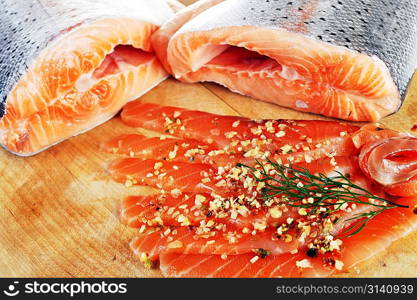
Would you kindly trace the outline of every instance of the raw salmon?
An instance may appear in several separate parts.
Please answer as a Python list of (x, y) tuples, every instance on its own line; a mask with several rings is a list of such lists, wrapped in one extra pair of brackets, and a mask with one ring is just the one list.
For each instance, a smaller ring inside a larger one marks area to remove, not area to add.
[(398, 136), (385, 139), (382, 139), (364, 146), (360, 155), (360, 165), (364, 173), (377, 182), (382, 185), (387, 192), (395, 196), (400, 196), (404, 197), (416, 195), (417, 191), (417, 138), (414, 137)]
[(171, 158), (184, 159), (184, 162), (189, 162), (190, 158), (186, 158), (186, 152), (193, 149), (200, 150), (196, 152), (209, 153), (214, 148), (194, 140), (177, 139), (169, 138), (149, 137), (137, 134), (127, 134), (115, 138), (101, 145), (102, 150), (111, 153), (140, 158), (147, 159), (170, 160), (169, 153), (176, 153), (175, 157)]
[(380, 124), (368, 124), (361, 127), (361, 129), (352, 134), (352, 140), (356, 148), (360, 149), (366, 145), (371, 144), (378, 141), (394, 137), (409, 136), (409, 135), (405, 133), (401, 133), (387, 128)]
[[(298, 208), (286, 208), (281, 205), (274, 205), (251, 210), (250, 208), (246, 214), (233, 216), (233, 209), (231, 215), (211, 210), (219, 199), (208, 195), (191, 195), (187, 194), (180, 197), (165, 196), (127, 197), (123, 202), (121, 212), (122, 221), (132, 227), (140, 227), (141, 231), (148, 227), (164, 227), (159, 231), (143, 234), (135, 238), (131, 245), (135, 253), (152, 261), (156, 260), (161, 253), (201, 254), (236, 255), (256, 252), (258, 250), (275, 255), (292, 252), (307, 245), (323, 234), (322, 229), (316, 225), (308, 226), (309, 235), (316, 231), (314, 238), (304, 237), (298, 230), (292, 229), (287, 230), (285, 235), (278, 235), (276, 228), (290, 218), (294, 219), (293, 228), (305, 227), (307, 219), (300, 217)], [(358, 207), (353, 211), (333, 213), (333, 219), (346, 220), (333, 226), (332, 233), (335, 237), (351, 224), (350, 219), (360, 213), (370, 212), (369, 207)], [(351, 161), (347, 158), (338, 158), (338, 162), (347, 164), (343, 167), (345, 174), (350, 173), (349, 177), (368, 190), (378, 194), (370, 185), (360, 184), (364, 177), (356, 174), (359, 169), (355, 160)], [(335, 166), (318, 162), (310, 164), (310, 172), (330, 175), (334, 170)], [(222, 203), (226, 203), (224, 198)]]
[[(149, 138), (138, 134), (122, 135), (102, 145), (103, 150), (123, 157), (112, 162), (108, 169), (114, 179), (127, 185), (147, 185), (156, 188), (155, 194), (144, 196), (128, 196), (122, 202), (120, 214), (123, 223), (140, 231), (131, 243), (131, 248), (148, 267), (157, 265), (158, 260), (164, 277), (322, 277), (348, 270), (417, 227), (413, 198), (400, 200), (388, 195), (393, 184), (409, 182), (414, 178), (415, 138), (375, 125), (366, 125), (361, 128), (337, 122), (321, 121), (269, 120), (250, 120), (246, 118), (216, 115), (173, 107), (163, 107), (136, 101), (128, 104), (121, 114), (121, 120), (128, 125), (154, 131), (161, 136)], [(189, 159), (189, 150), (196, 154)]]
[[(153, 226), (160, 224), (167, 226), (182, 226), (184, 219), (187, 225), (195, 226), (199, 226), (202, 221), (212, 220), (217, 224), (227, 224), (241, 229), (246, 228), (251, 230), (255, 229), (253, 224), (264, 224), (268, 227), (272, 227), (279, 223), (284, 221), (289, 217), (293, 218), (298, 217), (298, 209), (285, 208), (285, 213), (281, 213), (281, 209), (280, 205), (267, 206), (247, 208), (240, 213), (233, 210), (216, 210), (216, 205), (220, 199), (208, 193), (196, 194), (184, 193), (175, 197), (169, 194), (145, 196), (129, 196), (124, 199), (121, 206), (121, 219), (123, 223), (133, 227), (138, 228), (142, 225)], [(307, 168), (310, 172), (324, 174), (328, 176), (335, 174), (335, 170), (347, 175), (347, 173), (353, 182), (379, 195), (378, 187), (371, 184), (368, 181), (359, 170), (357, 159), (345, 157), (337, 157), (333, 159), (316, 160), (310, 163), (298, 164), (298, 166)], [(236, 197), (232, 197), (229, 199), (222, 199), (223, 202), (228, 202), (233, 203)], [(231, 186), (234, 187), (242, 183), (236, 182), (230, 182)]]
[(82, 0), (47, 1), (43, 0), (34, 2), (2, 0), (2, 22), (0, 26), (2, 39), (2, 52), (0, 56), (0, 67), (2, 71), (0, 79), (1, 112), (0, 131), (0, 143), (7, 149), (16, 154), (24, 156), (35, 154), (61, 141), (90, 129), (110, 119), (129, 101), (134, 100), (166, 78), (167, 74), (153, 52), (150, 37), (166, 19), (173, 15), (173, 11), (166, 0), (149, 1), (139, 0), (102, 1)]
[[(233, 91), (265, 101), (300, 110), (348, 120), (363, 121), (375, 121), (398, 110), (408, 85), (417, 65), (417, 3), (413, 0), (403, 0), (382, 5), (373, 1), (342, 1), (331, 5), (325, 1), (304, 0), (290, 1), (224, 0), (219, 3), (207, 1), (203, 4), (178, 15), (159, 31), (154, 39), (154, 46), (169, 66), (168, 70), (177, 78), (187, 82), (211, 81), (221, 84)], [(395, 18), (395, 22), (388, 22), (380, 16), (381, 12)], [(366, 32), (363, 28), (373, 28)], [(397, 43), (400, 38), (404, 43)]]
[(200, 0), (202, 1), (197, 1), (183, 9), (179, 11), (176, 15), (169, 19), (166, 23), (161, 26), (160, 30), (154, 33), (152, 37), (152, 43), (156, 48), (156, 55), (163, 65), (168, 72), (172, 73), (172, 70), (167, 60), (167, 50), (169, 42), (172, 36), (186, 23), (190, 20), (206, 10), (211, 7), (225, 0)]
[(304, 160), (307, 154), (307, 160), (323, 158), (330, 155), (335, 156), (346, 156), (356, 154), (357, 150), (352, 141), (351, 135), (359, 130), (359, 127), (334, 121), (314, 121), (270, 120), (255, 121), (240, 117), (226, 116), (221, 116), (199, 111), (193, 111), (180, 108), (160, 106), (155, 104), (134, 101), (125, 106), (121, 115), (122, 121), (131, 127), (139, 127), (165, 134), (173, 135), (178, 137), (197, 140), (230, 153), (242, 152), (245, 157), (262, 158), (263, 154), (268, 153), (276, 159), (287, 160)]
[[(307, 256), (303, 254), (285, 254), (278, 256), (269, 256), (264, 259), (257, 258), (258, 256), (254, 254), (250, 254), (230, 256), (223, 260), (220, 255), (192, 255), (182, 254), (162, 253), (160, 260), (160, 268), (163, 276), (170, 278), (269, 278), (318, 277), (322, 278), (327, 277), (334, 273), (334, 268), (324, 266), (320, 260), (308, 260)], [(296, 266), (297, 262), (304, 262), (308, 268), (299, 268)]]
[(326, 277), (341, 271), (352, 271), (353, 267), (360, 263), (381, 252), (394, 241), (402, 238), (417, 228), (417, 216), (413, 209), (416, 198), (401, 199), (402, 204), (409, 205), (410, 209), (393, 209), (374, 218), (360, 233), (344, 240), (339, 255), (333, 256), (318, 255), (313, 258), (304, 251), (296, 254), (286, 254), (275, 256), (269, 256), (263, 259), (253, 254), (230, 256), (223, 258), (218, 255), (195, 255), (163, 253), (160, 258), (160, 266), (162, 273), (165, 277), (252, 277)]
[(297, 216), (296, 210), (286, 211), (285, 215), (274, 213), (274, 207), (267, 208), (253, 209), (249, 211), (244, 215), (238, 215), (234, 218), (231, 217), (232, 212), (222, 213), (215, 214), (210, 208), (210, 203), (216, 199), (209, 194), (192, 194), (186, 193), (176, 198), (170, 195), (134, 196), (128, 196), (123, 200), (120, 215), (122, 223), (134, 228), (139, 228), (143, 225), (148, 226), (156, 226), (160, 225), (177, 227), (186, 224), (189, 226), (200, 226), (202, 221), (204, 223), (211, 220), (217, 224), (223, 224), (232, 226), (241, 230), (246, 228), (252, 231), (254, 228), (254, 224), (264, 224), (269, 227), (272, 227), (288, 218)]
[(152, 159), (169, 161), (190, 162), (215, 165), (218, 166), (231, 166), (237, 163), (249, 163), (254, 162), (238, 154), (218, 153), (217, 149), (210, 145), (190, 139), (177, 139), (162, 137), (148, 137), (137, 134), (130, 134), (117, 137), (101, 145), (102, 150), (106, 152), (144, 159)]
[[(130, 245), (133, 251), (139, 256), (143, 256), (152, 261), (158, 260), (161, 253), (194, 254), (215, 255), (221, 255), (223, 256), (253, 253), (263, 256), (272, 255), (278, 255), (286, 253), (296, 253), (301, 249), (305, 249), (310, 243), (314, 242), (314, 238), (297, 238), (297, 230), (290, 230), (286, 231), (286, 235), (279, 235), (276, 228), (277, 224), (284, 223), (283, 218), (279, 219), (275, 219), (274, 225), (261, 230), (256, 226), (259, 229), (249, 229), (256, 221), (247, 227), (235, 227), (233, 221), (228, 224), (218, 223), (213, 219), (207, 218), (195, 226), (189, 225), (183, 221), (188, 219), (181, 214), (177, 218), (183, 218), (182, 223), (178, 222), (178, 227), (172, 227), (166, 225), (161, 218), (152, 223), (147, 223), (148, 226), (157, 226), (156, 231), (152, 230), (148, 233), (141, 234), (134, 238)], [(336, 226), (332, 234), (336, 236), (345, 228), (350, 224), (346, 223), (340, 226)], [(352, 217), (359, 212), (357, 210), (353, 213), (339, 213), (337, 217), (347, 219)], [(286, 214), (285, 218), (293, 217), (297, 219), (297, 213), (295, 209), (291, 212)], [(311, 231), (317, 231), (316, 237), (320, 237), (323, 233), (316, 228), (312, 228)], [(141, 225), (141, 231), (146, 229), (146, 225)], [(158, 226), (164, 226), (159, 229)]]
[(218, 176), (215, 168), (206, 164), (195, 164), (176, 162), (171, 162), (156, 160), (144, 160), (136, 158), (126, 158), (124, 159), (119, 159), (111, 163), (108, 170), (114, 179), (119, 182), (123, 183), (127, 186), (138, 185), (146, 185), (158, 188), (162, 191), (166, 191), (179, 195), (183, 192), (202, 193), (213, 193), (226, 194), (230, 192), (215, 184), (221, 179), (214, 179)]
[(156, 231), (138, 236), (133, 239), (130, 245), (135, 254), (139, 256), (146, 255), (148, 259), (154, 261), (158, 259), (161, 253), (195, 254), (214, 255), (221, 255), (225, 256), (252, 253), (263, 255), (271, 254), (276, 255), (293, 251), (298, 248), (298, 241), (285, 242), (277, 237), (276, 230), (267, 230), (254, 235), (250, 232), (244, 233), (227, 229), (216, 231), (204, 231), (186, 227), (172, 228), (167, 227), (159, 231)]

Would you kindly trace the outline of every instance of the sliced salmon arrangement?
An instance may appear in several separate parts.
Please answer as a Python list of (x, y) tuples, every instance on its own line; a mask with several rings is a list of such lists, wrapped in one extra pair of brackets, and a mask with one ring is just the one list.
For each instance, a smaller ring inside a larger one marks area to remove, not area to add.
[[(44, 20), (34, 19), (30, 33), (7, 27), (17, 37), (10, 43), (14, 43), (21, 37), (17, 34), (27, 34), (27, 40), (19, 42), (29, 44), (32, 38), (34, 47), (44, 38), (46, 43), (39, 45), (40, 52), (33, 56), (33, 52), (28, 52), (24, 60), (16, 62), (16, 66), (25, 63), (26, 70), (13, 86), (9, 84), (12, 80), (4, 80), (7, 86), (0, 88), (1, 95), (6, 97), (4, 104), (5, 115), (0, 114), (0, 143), (8, 150), (19, 155), (26, 156), (35, 154), (61, 141), (99, 125), (113, 117), (128, 102), (134, 100), (166, 78), (167, 74), (155, 55), (151, 43), (151, 36), (168, 17), (172, 16), (174, 11), (166, 0), (148, 1), (138, 0), (106, 1), (50, 1), (45, 4), (40, 3), (31, 8), (35, 12), (39, 9), (37, 5), (43, 5), (41, 11), (51, 14)], [(59, 24), (62, 30), (56, 33), (46, 32), (42, 22), (46, 22), (52, 16), (56, 17), (50, 22)], [(23, 1), (10, 10), (24, 10), (29, 3)], [(25, 16), (15, 15), (14, 22), (23, 21)], [(21, 55), (26, 55), (26, 48)], [(5, 67), (13, 67), (9, 63)], [(13, 44), (8, 49), (14, 48)]]
[(128, 196), (122, 199), (120, 213), (122, 223), (139, 231), (129, 245), (140, 261), (148, 268), (160, 268), (162, 275), (169, 277), (325, 277), (352, 271), (359, 263), (368, 259), (417, 228), (416, 185), (417, 138), (375, 125), (356, 126), (333, 121), (267, 120), (251, 120), (246, 118), (216, 115), (204, 112), (133, 101), (125, 106), (119, 118), (127, 125), (152, 132), (152, 137), (138, 133), (119, 136), (103, 143), (100, 149), (115, 158), (108, 164), (107, 170), (111, 177), (127, 187), (140, 186), (154, 187), (154, 192), (144, 195)]
[[(381, 17), (381, 10), (392, 11), (389, 7), (382, 7), (374, 1), (341, 1), (332, 5), (319, 1), (300, 1), (209, 0), (199, 1), (180, 12), (155, 33), (152, 39), (158, 56), (172, 75), (185, 82), (215, 82), (244, 95), (294, 109), (347, 120), (362, 121), (375, 121), (397, 111), (408, 84), (415, 70), (417, 45), (416, 41), (417, 29), (414, 24), (417, 14), (405, 15), (408, 9), (416, 11), (416, 3), (411, 0), (402, 0), (400, 5), (404, 10), (395, 9), (395, 24), (389, 24)], [(391, 35), (399, 34), (405, 28), (413, 28), (404, 35), (402, 45), (394, 44)], [(373, 30), (363, 31), (362, 26)]]

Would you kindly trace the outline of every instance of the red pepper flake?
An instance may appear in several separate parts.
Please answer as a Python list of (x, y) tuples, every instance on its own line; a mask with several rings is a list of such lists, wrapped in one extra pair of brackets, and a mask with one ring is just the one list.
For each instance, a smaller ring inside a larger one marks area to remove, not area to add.
[(417, 205), (416, 205), (413, 210), (413, 213), (417, 215)]
[(413, 127), (411, 129), (411, 131), (417, 131), (417, 124), (413, 125)]

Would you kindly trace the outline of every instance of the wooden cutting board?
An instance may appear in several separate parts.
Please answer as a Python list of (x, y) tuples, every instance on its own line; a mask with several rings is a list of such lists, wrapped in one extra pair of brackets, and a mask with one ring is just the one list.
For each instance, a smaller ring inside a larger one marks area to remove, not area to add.
[[(146, 191), (146, 188), (127, 189), (122, 185), (111, 182), (103, 170), (110, 158), (98, 151), (98, 144), (120, 134), (136, 131), (125, 126), (116, 118), (87, 133), (71, 139), (34, 157), (20, 158), (0, 149), (0, 277), (156, 277), (160, 276), (158, 271), (144, 269), (127, 245), (136, 232), (119, 224), (118, 217), (119, 200), (126, 195)], [(219, 114), (238, 115), (255, 118), (324, 119), (319, 116), (301, 113), (234, 94), (223, 88), (213, 84), (184, 84), (171, 79), (169, 79), (143, 97), (143, 101), (201, 110)], [(399, 241), (359, 267), (360, 273), (345, 274), (345, 276), (378, 277), (417, 277), (417, 231), (407, 237)], [(382, 123), (396, 130), (409, 131), (417, 121), (417, 79), (416, 79), (400, 112), (383, 120)]]

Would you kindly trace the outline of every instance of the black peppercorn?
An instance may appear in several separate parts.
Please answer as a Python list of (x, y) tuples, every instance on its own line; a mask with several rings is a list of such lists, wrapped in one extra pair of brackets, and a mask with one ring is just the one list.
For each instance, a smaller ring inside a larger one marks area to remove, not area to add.
[(307, 255), (308, 256), (312, 258), (316, 257), (318, 253), (318, 250), (315, 248), (312, 248), (308, 249), (306, 253)]

